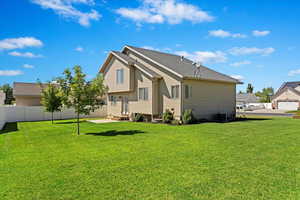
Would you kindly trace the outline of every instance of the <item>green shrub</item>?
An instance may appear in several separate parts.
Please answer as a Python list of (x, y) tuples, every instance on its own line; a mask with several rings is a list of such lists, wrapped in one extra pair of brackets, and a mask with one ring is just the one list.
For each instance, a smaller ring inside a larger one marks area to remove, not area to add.
[(195, 118), (194, 117), (191, 109), (186, 110), (184, 111), (182, 119), (184, 125), (185, 124), (191, 124), (195, 122)]
[(174, 125), (181, 125), (182, 124), (180, 120), (175, 119), (171, 121), (171, 124)]
[(136, 122), (143, 122), (144, 120), (144, 116), (143, 115), (139, 113), (135, 113), (133, 117), (133, 121)]
[(163, 114), (163, 122), (166, 123), (171, 123), (174, 118), (174, 117), (173, 113), (169, 110), (167, 109)]

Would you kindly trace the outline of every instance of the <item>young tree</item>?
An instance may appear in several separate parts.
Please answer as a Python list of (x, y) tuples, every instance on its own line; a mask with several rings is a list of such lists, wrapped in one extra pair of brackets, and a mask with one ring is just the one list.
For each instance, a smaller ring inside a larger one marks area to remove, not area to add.
[(260, 93), (260, 91), (255, 94), (256, 96), (260, 97), (260, 101), (264, 103), (269, 103), (271, 102), (271, 98), (274, 94), (274, 89), (271, 87), (267, 87), (269, 88), (263, 88), (263, 89)]
[(78, 136), (80, 133), (79, 120), (80, 114), (84, 114), (87, 115), (94, 111), (103, 105), (103, 100), (102, 102), (101, 97), (107, 92), (107, 88), (104, 84), (104, 80), (102, 75), (98, 74), (96, 78), (91, 81), (86, 81), (86, 75), (82, 71), (81, 66), (75, 66), (73, 69), (73, 73), (68, 69), (65, 70), (63, 74), (64, 76), (57, 79), (57, 81), (59, 84), (63, 103), (66, 107), (70, 108), (74, 108), (77, 115), (77, 132)]
[(8, 104), (12, 104), (12, 101), (14, 101), (13, 93), (13, 89), (9, 84), (5, 84), (1, 86), (0, 89), (1, 90), (5, 93), (6, 97), (5, 102), (3, 103)]
[(42, 89), (42, 94), (41, 92), (42, 98), (41, 103), (44, 107), (46, 112), (51, 112), (52, 118), (52, 125), (53, 123), (53, 116), (54, 112), (58, 112), (61, 111), (62, 105), (62, 99), (59, 92), (58, 85), (56, 85), (52, 83), (48, 83), (46, 88), (42, 86), (44, 85), (40, 84), (40, 86)]
[(247, 93), (250, 94), (248, 93), (252, 94), (254, 89), (254, 86), (253, 88), (252, 84), (249, 83), (247, 86)]

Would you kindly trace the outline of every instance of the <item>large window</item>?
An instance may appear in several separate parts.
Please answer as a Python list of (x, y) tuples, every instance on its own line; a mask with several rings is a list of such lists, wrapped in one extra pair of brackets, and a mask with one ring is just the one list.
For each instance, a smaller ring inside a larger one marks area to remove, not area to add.
[(139, 92), (138, 97), (139, 95), (139, 100), (148, 100), (148, 88), (139, 88)]
[(186, 98), (191, 98), (192, 96), (192, 87), (188, 85), (185, 85), (185, 98), (188, 99)]
[(117, 72), (116, 76), (117, 80), (117, 84), (123, 84), (124, 82), (124, 69), (117, 69), (116, 74)]
[(179, 98), (179, 85), (173, 85), (175, 86), (171, 86), (171, 98), (175, 99)]

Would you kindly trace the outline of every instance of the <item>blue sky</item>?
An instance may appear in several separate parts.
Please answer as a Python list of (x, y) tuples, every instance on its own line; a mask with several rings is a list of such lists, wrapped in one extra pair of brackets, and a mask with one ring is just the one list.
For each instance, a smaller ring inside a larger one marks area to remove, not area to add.
[(181, 55), (202, 63), (206, 66), (223, 73), (240, 78), (245, 84), (237, 88), (242, 91), (248, 83), (252, 83), (256, 91), (269, 86), (277, 88), (285, 81), (300, 81), (300, 66), (299, 62), (300, 36), (299, 22), (300, 16), (300, 2), (296, 0), (254, 0), (250, 1), (240, 0), (116, 0), (2, 0), (0, 4), (0, 84), (11, 83), (15, 81), (34, 82), (38, 79), (46, 81), (60, 75), (65, 68), (73, 66), (77, 64), (81, 65), (90, 78), (96, 74), (110, 50), (121, 50), (125, 44), (149, 48)]

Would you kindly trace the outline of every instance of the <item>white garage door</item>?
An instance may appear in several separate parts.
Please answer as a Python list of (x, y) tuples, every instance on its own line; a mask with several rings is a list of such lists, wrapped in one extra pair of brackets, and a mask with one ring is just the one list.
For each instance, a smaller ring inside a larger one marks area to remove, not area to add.
[(299, 102), (279, 102), (278, 105), (278, 109), (283, 110), (298, 110), (299, 104)]

